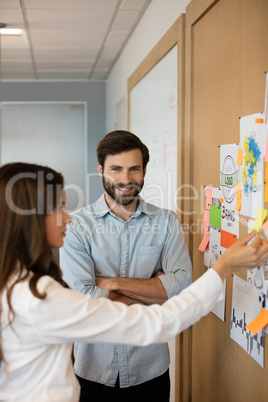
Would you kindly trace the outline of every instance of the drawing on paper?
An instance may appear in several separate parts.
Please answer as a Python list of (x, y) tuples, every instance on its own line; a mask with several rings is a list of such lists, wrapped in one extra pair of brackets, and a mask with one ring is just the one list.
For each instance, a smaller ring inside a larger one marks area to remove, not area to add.
[(256, 288), (234, 274), (233, 279), (232, 311), (231, 318), (231, 323), (230, 334), (231, 338), (241, 346), (261, 367), (264, 367), (264, 331), (262, 330), (255, 335), (250, 332), (246, 327), (260, 312), (263, 301), (263, 294)]
[(221, 185), (224, 197), (227, 203), (231, 203), (233, 201), (236, 194), (236, 187), (239, 170), (237, 169), (233, 158), (231, 155), (227, 155), (224, 160), (221, 173), (221, 180), (220, 185)]
[(244, 144), (243, 143), (244, 149), (244, 166), (242, 170), (242, 180), (245, 193), (246, 194), (256, 191), (257, 187), (257, 164), (260, 160), (261, 154), (260, 148), (254, 138), (252, 137), (245, 137)]

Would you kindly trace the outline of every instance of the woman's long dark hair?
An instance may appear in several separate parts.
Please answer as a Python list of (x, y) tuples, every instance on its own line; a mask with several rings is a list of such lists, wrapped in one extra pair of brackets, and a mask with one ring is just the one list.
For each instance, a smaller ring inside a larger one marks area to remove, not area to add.
[[(19, 282), (29, 277), (29, 287), (34, 296), (41, 299), (47, 296), (38, 292), (37, 283), (40, 278), (45, 275), (51, 276), (58, 282), (65, 285), (62, 279), (62, 273), (52, 254), (47, 241), (45, 226), (45, 217), (56, 208), (62, 194), (64, 182), (62, 175), (50, 168), (38, 165), (25, 163), (12, 163), (4, 165), (0, 169), (0, 297), (6, 289), (10, 314), (14, 316), (14, 312), (12, 308), (11, 297), (14, 286)], [(0, 344), (0, 362), (4, 359)], [(2, 309), (0, 300), (0, 323)]]

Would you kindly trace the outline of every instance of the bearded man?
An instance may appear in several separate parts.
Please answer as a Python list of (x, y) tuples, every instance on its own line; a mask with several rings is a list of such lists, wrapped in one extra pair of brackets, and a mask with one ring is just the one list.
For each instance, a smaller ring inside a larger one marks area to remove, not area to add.
[[(177, 294), (192, 282), (192, 267), (180, 222), (175, 213), (155, 206), (144, 201), (139, 194), (143, 187), (149, 155), (148, 149), (137, 136), (127, 131), (120, 130), (107, 134), (97, 146), (98, 171), (102, 179), (105, 192), (96, 202), (71, 214), (72, 218), (60, 257), (61, 265), (64, 275), (64, 280), (74, 289), (95, 298), (104, 297), (130, 305), (134, 303), (153, 304), (161, 304), (169, 298)], [(74, 367), (81, 386), (81, 394), (80, 401), (98, 402), (102, 401), (129, 402), (168, 402), (170, 394), (169, 363), (168, 344), (152, 345), (145, 347), (135, 347), (122, 344), (115, 345), (78, 343), (74, 345)]]

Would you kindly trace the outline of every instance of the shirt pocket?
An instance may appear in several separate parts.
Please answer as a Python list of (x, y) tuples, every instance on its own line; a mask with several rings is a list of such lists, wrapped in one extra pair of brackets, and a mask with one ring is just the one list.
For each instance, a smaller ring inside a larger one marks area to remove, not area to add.
[(151, 278), (155, 271), (156, 271), (161, 268), (160, 259), (161, 254), (163, 246), (164, 245), (149, 246), (151, 245), (140, 245), (138, 248), (138, 267), (139, 277), (142, 278)]

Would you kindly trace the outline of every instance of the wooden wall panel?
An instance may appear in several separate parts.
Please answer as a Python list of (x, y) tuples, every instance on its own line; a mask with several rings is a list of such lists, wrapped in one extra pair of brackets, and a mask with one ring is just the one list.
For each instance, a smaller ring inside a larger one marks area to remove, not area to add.
[[(196, 234), (189, 232), (187, 237), (194, 268), (194, 279), (198, 278), (206, 269), (203, 265), (203, 254), (197, 250), (202, 238), (203, 190), (205, 185), (219, 186), (220, 156), (218, 145), (239, 142), (239, 117), (264, 110), (265, 73), (268, 69), (268, 0), (193, 0), (186, 9), (186, 122), (184, 182), (192, 185), (198, 193), (198, 199), (188, 201), (185, 207), (191, 213), (186, 219), (190, 227), (194, 224), (200, 231)], [(268, 401), (268, 355), (266, 346), (264, 370), (234, 342), (230, 338), (230, 328), (232, 285), (232, 277), (227, 280), (226, 309), (226, 319), (224, 323), (212, 313), (193, 326), (190, 339), (192, 347), (189, 353), (189, 361), (191, 375), (183, 391), (183, 401), (204, 402), (230, 402), (241, 401), (248, 402), (257, 397), (259, 402)]]

